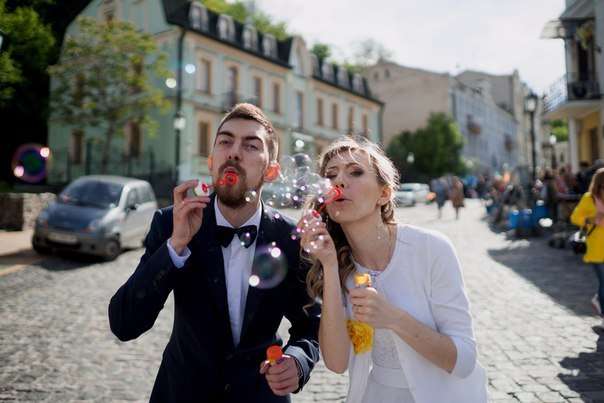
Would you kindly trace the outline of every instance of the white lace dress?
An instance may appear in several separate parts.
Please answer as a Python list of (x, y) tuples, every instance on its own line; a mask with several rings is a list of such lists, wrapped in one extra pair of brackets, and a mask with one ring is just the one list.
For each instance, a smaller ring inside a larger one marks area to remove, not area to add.
[[(362, 403), (413, 403), (415, 402), (406, 382), (406, 377), (399, 361), (399, 357), (397, 353), (393, 338), (398, 336), (391, 331), (384, 329), (375, 329), (373, 343), (372, 352), (371, 352), (373, 364), (363, 398)], [(355, 262), (357, 271), (371, 273), (373, 286), (380, 292), (379, 274), (367, 269)], [(391, 269), (388, 265), (385, 270)]]

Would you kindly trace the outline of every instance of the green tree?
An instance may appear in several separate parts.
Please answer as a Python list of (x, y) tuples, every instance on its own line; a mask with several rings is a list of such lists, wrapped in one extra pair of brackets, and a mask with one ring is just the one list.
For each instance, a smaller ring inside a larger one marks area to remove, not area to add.
[(556, 137), (557, 142), (563, 142), (568, 140), (568, 130), (567, 121), (560, 119), (549, 122), (549, 125), (551, 129), (551, 134)]
[(153, 76), (162, 80), (169, 75), (165, 65), (166, 56), (158, 51), (156, 44), (151, 36), (140, 32), (132, 24), (125, 22), (114, 22), (100, 23), (91, 18), (80, 18), (78, 22), (78, 35), (66, 39), (60, 63), (49, 68), (54, 83), (51, 94), (51, 108), (56, 119), (70, 125), (99, 127), (104, 130), (104, 138), (101, 163), (101, 172), (106, 172), (111, 144), (114, 137), (123, 134), (122, 129), (128, 122), (136, 122), (147, 129), (152, 134), (156, 124), (149, 118), (149, 113), (152, 109), (168, 107), (161, 90), (153, 86), (152, 81)]
[(0, 0), (0, 30), (4, 32), (5, 37), (2, 50), (0, 54), (0, 107), (4, 107), (13, 100), (14, 95), (18, 91), (24, 92), (31, 91), (34, 84), (28, 79), (33, 76), (39, 76), (45, 69), (55, 50), (55, 40), (50, 26), (42, 22), (37, 12), (32, 7), (18, 7), (12, 10), (7, 8), (5, 0)]
[(282, 40), (286, 39), (289, 35), (286, 22), (274, 22), (272, 17), (260, 10), (256, 8), (254, 0), (246, 2), (242, 1), (228, 2), (225, 0), (201, 0), (202, 3), (209, 9), (217, 13), (229, 15), (239, 22), (244, 23), (250, 20), (255, 27), (262, 33), (268, 33), (274, 35), (277, 39)]
[(315, 43), (312, 47), (310, 51), (321, 60), (325, 60), (330, 58), (332, 54), (332, 52), (330, 46), (324, 43)]
[[(405, 131), (393, 138), (387, 149), (387, 154), (393, 161), (403, 176), (410, 168), (426, 179), (440, 176), (447, 173), (452, 173), (460, 175), (465, 173), (466, 167), (461, 157), (461, 153), (464, 143), (462, 134), (453, 119), (444, 113), (432, 113), (429, 118), (426, 127), (418, 129), (414, 132)], [(407, 160), (410, 153), (415, 157), (411, 168)]]

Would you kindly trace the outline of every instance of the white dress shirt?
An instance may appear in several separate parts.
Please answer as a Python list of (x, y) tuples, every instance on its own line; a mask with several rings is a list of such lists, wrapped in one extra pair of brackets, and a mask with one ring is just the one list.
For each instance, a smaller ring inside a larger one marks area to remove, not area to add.
[[(235, 346), (239, 345), (249, 283), (256, 246), (256, 240), (247, 248), (241, 245), (240, 240), (236, 234), (228, 246), (222, 248), (226, 283), (226, 287), (230, 322), (233, 337), (233, 341)], [(191, 253), (188, 247), (184, 249), (182, 255), (178, 255), (173, 248), (169, 239), (167, 243), (170, 256), (172, 261), (177, 268), (183, 267)], [(228, 222), (221, 212), (219, 206), (219, 200), (216, 198), (214, 205), (217, 225), (233, 228), (233, 225)], [(260, 204), (256, 211), (249, 220), (241, 226), (253, 225), (259, 228), (262, 208)]]

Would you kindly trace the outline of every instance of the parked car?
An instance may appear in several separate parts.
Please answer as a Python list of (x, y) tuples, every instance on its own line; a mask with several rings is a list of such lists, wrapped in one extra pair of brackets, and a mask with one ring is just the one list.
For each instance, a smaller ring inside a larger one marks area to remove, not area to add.
[(69, 250), (82, 253), (100, 256), (108, 260), (113, 260), (120, 254), (123, 248), (140, 247), (150, 225), (154, 213), (158, 207), (154, 193), (149, 183), (138, 179), (115, 176), (85, 176), (77, 179), (67, 186), (58, 196), (56, 200), (40, 213), (36, 220), (32, 243), (33, 248), (39, 253), (50, 253), (54, 250)]
[(407, 189), (403, 189), (399, 186), (395, 192), (395, 203), (399, 206), (410, 207), (415, 206), (416, 202), (413, 192)]
[(429, 185), (421, 183), (404, 183), (399, 186), (400, 190), (412, 192), (414, 199), (417, 203), (429, 203), (428, 196), (430, 192)]

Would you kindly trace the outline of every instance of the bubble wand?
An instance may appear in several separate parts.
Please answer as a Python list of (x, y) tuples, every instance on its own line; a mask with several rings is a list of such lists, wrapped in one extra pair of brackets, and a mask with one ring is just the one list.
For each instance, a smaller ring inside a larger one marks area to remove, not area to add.
[(208, 184), (201, 182), (195, 187), (194, 191), (198, 196), (207, 195), (210, 191), (212, 189), (216, 186), (235, 186), (238, 182), (238, 176), (236, 172), (229, 171), (224, 174), (223, 177), (218, 179), (216, 185)]

